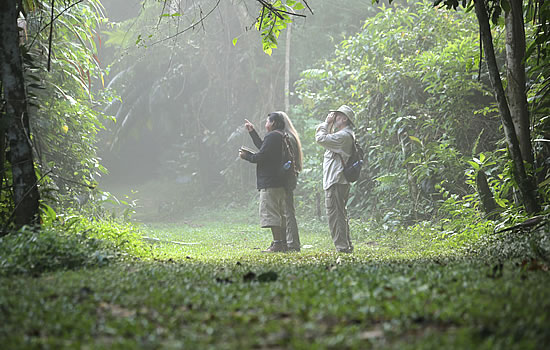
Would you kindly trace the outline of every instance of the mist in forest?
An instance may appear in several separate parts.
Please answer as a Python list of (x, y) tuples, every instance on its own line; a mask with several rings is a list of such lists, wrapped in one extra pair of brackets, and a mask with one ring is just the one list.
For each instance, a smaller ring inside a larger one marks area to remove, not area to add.
[[(311, 68), (319, 61), (329, 56), (343, 37), (359, 29), (364, 18), (373, 8), (358, 1), (332, 1), (314, 15), (308, 12), (306, 18), (295, 18), (290, 37), (290, 50), (286, 51), (287, 32), (282, 32), (277, 47), (271, 56), (264, 53), (259, 32), (252, 27), (261, 7), (254, 1), (220, 2), (216, 8), (216, 1), (168, 1), (165, 5), (152, 2), (141, 6), (132, 1), (105, 0), (105, 14), (114, 25), (106, 28), (103, 35), (105, 43), (100, 50), (100, 60), (111, 67), (106, 84), (118, 95), (105, 112), (116, 117), (116, 123), (109, 123), (103, 135), (101, 157), (109, 172), (99, 185), (119, 196), (130, 195), (147, 211), (161, 215), (183, 211), (200, 203), (201, 198), (223, 198), (225, 194), (255, 192), (255, 166), (237, 158), (239, 145), (253, 146), (243, 127), (245, 118), (253, 122), (262, 136), (265, 132), (264, 123), (268, 112), (288, 109), (284, 100), (285, 69), (289, 69), (290, 107), (302, 103), (293, 96), (293, 85), (302, 70)], [(208, 17), (191, 29), (200, 14), (209, 13)], [(306, 134), (312, 130), (297, 130)], [(289, 66), (284, 63), (288, 54)]]
[[(440, 214), (441, 203), (471, 196), (476, 190), (476, 169), (471, 163), (500, 164), (488, 180), (497, 190), (504, 180), (496, 174), (506, 171), (501, 151), (503, 134), (488, 71), (479, 61), (479, 27), (474, 13), (435, 7), (431, 1), (400, 0), (374, 6), (369, 0), (327, 1), (315, 3), (312, 14), (305, 10), (304, 17), (295, 17), (290, 30), (283, 30), (271, 55), (265, 54), (261, 34), (254, 26), (261, 14), (261, 6), (255, 1), (185, 1), (145, 2), (142, 7), (110, 0), (104, 2), (110, 25), (104, 27), (99, 58), (110, 71), (104, 85), (114, 94), (104, 113), (115, 116), (116, 122), (107, 122), (103, 131), (100, 157), (110, 173), (101, 180), (100, 186), (118, 196), (130, 195), (143, 210), (160, 218), (179, 217), (197, 207), (251, 203), (256, 193), (255, 166), (238, 158), (239, 146), (255, 147), (244, 127), (245, 118), (250, 120), (262, 137), (265, 133), (264, 124), (268, 113), (281, 110), (287, 112), (301, 137), (305, 163), (295, 193), (297, 212), (322, 219), (324, 208), (322, 181), (322, 149), (315, 141), (315, 128), (326, 116), (328, 111), (344, 104), (354, 107), (357, 124), (354, 130), (358, 141), (365, 151), (366, 170), (352, 188), (349, 202), (350, 216), (376, 220), (388, 227), (431, 219)], [(505, 42), (499, 41), (496, 46), (502, 52)], [(545, 112), (537, 112), (537, 118), (543, 118)], [(464, 207), (459, 201), (451, 206)]]

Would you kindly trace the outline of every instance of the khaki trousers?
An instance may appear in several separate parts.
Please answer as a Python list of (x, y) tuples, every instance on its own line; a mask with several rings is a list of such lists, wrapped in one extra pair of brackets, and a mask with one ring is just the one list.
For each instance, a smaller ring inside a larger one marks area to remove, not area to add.
[(262, 228), (271, 227), (284, 227), (286, 219), (284, 218), (286, 191), (282, 186), (278, 188), (268, 188), (260, 190), (260, 202), (259, 206), (260, 224)]
[(325, 191), (325, 201), (327, 214), (328, 218), (329, 226), (334, 244), (337, 250), (349, 250), (353, 249), (350, 236), (348, 219), (346, 207), (347, 201), (349, 197), (350, 188), (350, 184), (334, 184)]

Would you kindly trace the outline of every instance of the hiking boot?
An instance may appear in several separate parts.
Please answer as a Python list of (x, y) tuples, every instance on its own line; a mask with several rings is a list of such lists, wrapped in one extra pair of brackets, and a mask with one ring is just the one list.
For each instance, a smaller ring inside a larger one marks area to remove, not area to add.
[(273, 241), (269, 247), (265, 250), (261, 251), (264, 252), (269, 253), (282, 252), (286, 252), (288, 249), (286, 242), (278, 241)]

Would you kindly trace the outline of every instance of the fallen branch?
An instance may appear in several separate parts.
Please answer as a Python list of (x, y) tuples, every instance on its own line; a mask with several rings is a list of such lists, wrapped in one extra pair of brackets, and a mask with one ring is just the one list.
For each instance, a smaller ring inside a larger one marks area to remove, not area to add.
[(143, 236), (142, 238), (146, 240), (148, 240), (160, 243), (169, 243), (181, 245), (197, 245), (201, 243), (199, 242), (182, 242), (166, 240), (162, 240), (158, 238)]
[(536, 216), (528, 219), (523, 222), (518, 224), (495, 232), (496, 234), (508, 231), (517, 230), (523, 231), (524, 230), (528, 230), (530, 231), (538, 228), (543, 225), (548, 221), (546, 217), (542, 215), (540, 216)]

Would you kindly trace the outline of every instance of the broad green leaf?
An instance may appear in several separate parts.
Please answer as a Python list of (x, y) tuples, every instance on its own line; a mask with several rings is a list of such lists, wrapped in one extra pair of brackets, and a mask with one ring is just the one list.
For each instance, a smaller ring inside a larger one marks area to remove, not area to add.
[(479, 159), (480, 163), (483, 163), (486, 157), (485, 157), (484, 153), (480, 153), (479, 155)]
[(474, 170), (478, 171), (480, 168), (480, 166), (477, 162), (473, 161), (469, 161), (471, 160), (467, 161), (469, 165), (470, 164), (474, 169)]

